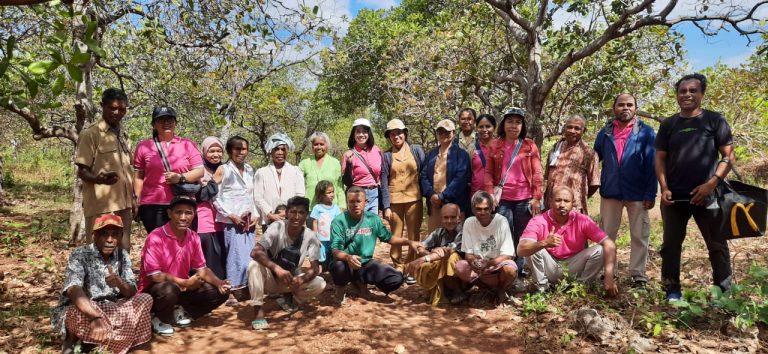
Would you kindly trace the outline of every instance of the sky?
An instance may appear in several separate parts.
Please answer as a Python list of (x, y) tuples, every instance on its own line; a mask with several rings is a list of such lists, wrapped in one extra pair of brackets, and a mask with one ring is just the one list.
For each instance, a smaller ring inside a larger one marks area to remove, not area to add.
[[(727, 31), (721, 31), (719, 35), (712, 37), (703, 35), (700, 30), (691, 24), (684, 24), (673, 27), (685, 36), (684, 48), (687, 53), (686, 58), (690, 69), (699, 70), (715, 64), (719, 61), (726, 65), (734, 67), (746, 62), (747, 58), (756, 51), (756, 42), (748, 46), (748, 41), (733, 30)], [(346, 12), (351, 20), (362, 9), (367, 8), (374, 9), (389, 8), (398, 4), (400, 0), (335, 0), (339, 9), (346, 6)], [(679, 7), (683, 8), (695, 6), (695, 0), (682, 1)], [(737, 0), (746, 5), (754, 0)], [(759, 41), (759, 37), (755, 37), (755, 41)]]

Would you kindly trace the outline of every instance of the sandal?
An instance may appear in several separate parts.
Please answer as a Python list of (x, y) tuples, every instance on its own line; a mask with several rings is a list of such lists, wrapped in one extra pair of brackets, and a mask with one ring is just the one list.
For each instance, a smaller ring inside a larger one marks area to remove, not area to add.
[(253, 320), (251, 323), (252, 328), (255, 330), (268, 330), (269, 328), (269, 324), (267, 323), (266, 319), (256, 319), (258, 320)]
[(297, 305), (284, 297), (280, 297), (276, 299), (276, 302), (281, 309), (286, 312), (291, 313), (295, 312), (299, 310)]

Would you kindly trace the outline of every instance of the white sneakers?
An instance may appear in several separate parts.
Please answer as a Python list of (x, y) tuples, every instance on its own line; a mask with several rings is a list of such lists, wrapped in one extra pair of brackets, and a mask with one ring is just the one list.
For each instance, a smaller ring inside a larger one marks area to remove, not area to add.
[(152, 323), (152, 327), (153, 331), (159, 335), (164, 336), (171, 336), (174, 332), (174, 330), (171, 325), (164, 323), (158, 318), (154, 316), (153, 316), (151, 321)]
[[(163, 322), (157, 317), (153, 315), (151, 322), (153, 331), (159, 335), (164, 336), (171, 336), (174, 332), (173, 327), (169, 324)], [(173, 313), (174, 324), (180, 327), (185, 327), (190, 325), (192, 321), (187, 315), (186, 311), (180, 306), (176, 306)]]

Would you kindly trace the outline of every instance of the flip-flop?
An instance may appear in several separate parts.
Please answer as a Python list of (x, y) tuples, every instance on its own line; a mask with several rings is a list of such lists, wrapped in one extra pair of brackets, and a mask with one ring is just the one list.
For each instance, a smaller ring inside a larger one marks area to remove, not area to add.
[(266, 320), (267, 319), (257, 319), (259, 320), (254, 320), (250, 323), (253, 329), (258, 331), (263, 330), (267, 330), (269, 329), (269, 325)]

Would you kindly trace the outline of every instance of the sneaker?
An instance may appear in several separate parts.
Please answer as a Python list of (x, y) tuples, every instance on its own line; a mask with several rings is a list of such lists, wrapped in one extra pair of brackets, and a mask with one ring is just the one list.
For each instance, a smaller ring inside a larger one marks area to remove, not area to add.
[(405, 279), (405, 283), (408, 285), (412, 285), (417, 283), (416, 279), (415, 278), (411, 276), (407, 276)]
[(672, 290), (667, 290), (666, 293), (666, 299), (670, 302), (676, 301), (680, 301), (682, 297), (682, 294), (680, 290), (674, 289)]
[(152, 325), (152, 328), (155, 333), (162, 336), (171, 336), (174, 332), (174, 330), (172, 326), (168, 324), (162, 322), (159, 318), (155, 317), (153, 317), (151, 321)]
[(192, 321), (191, 320), (185, 310), (180, 306), (176, 306), (174, 310), (173, 319), (174, 317), (175, 323), (176, 325), (180, 327), (185, 327), (190, 325)]
[(339, 287), (335, 289), (335, 301), (338, 306), (339, 306), (343, 305), (346, 301), (346, 291), (345, 287)]

